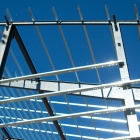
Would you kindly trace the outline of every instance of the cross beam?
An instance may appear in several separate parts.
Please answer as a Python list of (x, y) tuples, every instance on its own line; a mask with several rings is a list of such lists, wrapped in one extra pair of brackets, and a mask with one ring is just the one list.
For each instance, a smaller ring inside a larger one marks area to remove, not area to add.
[(56, 96), (64, 94), (70, 94), (79, 92), (86, 91), (95, 90), (108, 88), (115, 87), (123, 87), (121, 86), (125, 87), (130, 86), (130, 84), (140, 83), (140, 79), (138, 79), (136, 80), (123, 81), (119, 82), (106, 84), (99, 85), (80, 88), (66, 90), (53, 92), (44, 93), (33, 95), (19, 97), (13, 98), (2, 100), (1, 99), (0, 104), (13, 102), (17, 102), (20, 101), (33, 99), (38, 98), (42, 98), (47, 97)]
[[(19, 22), (13, 21), (12, 24), (16, 26), (33, 26), (38, 25), (36, 26), (43, 25), (112, 25), (110, 24), (114, 21), (109, 20), (111, 21), (101, 20), (103, 21), (88, 20), (80, 21), (82, 20), (76, 20), (66, 21), (62, 20), (64, 21), (60, 20), (55, 21), (51, 20), (53, 21), (49, 21), (45, 20), (47, 21), (27, 21)], [(130, 20), (124, 21), (122, 20), (121, 22), (121, 20), (117, 22), (121, 25), (139, 25), (140, 23), (139, 24), (137, 20)], [(5, 22), (0, 22), (0, 26), (5, 26), (8, 24)]]
[(94, 69), (99, 68), (111, 66), (118, 65), (120, 65), (124, 62), (120, 61), (114, 61), (110, 62), (103, 63), (99, 64), (96, 64), (84, 66), (72, 68), (60, 70), (48, 72), (40, 73), (29, 75), (19, 77), (15, 77), (13, 78), (0, 80), (0, 84), (8, 82), (10, 82), (24, 80), (38, 78), (42, 77), (55, 75), (62, 74), (70, 72), (72, 72), (84, 70)]
[(4, 123), (0, 124), (0, 128), (3, 127), (15, 126), (20, 125), (30, 124), (32, 123), (47, 122), (52, 121), (65, 119), (70, 118), (74, 118), (82, 116), (87, 116), (96, 115), (110, 113), (117, 112), (121, 112), (123, 111), (136, 109), (140, 108), (140, 105), (135, 105), (131, 106), (128, 107), (128, 106), (119, 107), (111, 109), (107, 109), (92, 111), (81, 112), (79, 113), (66, 114), (59, 116), (53, 116), (41, 118), (27, 120), (12, 122), (8, 123)]

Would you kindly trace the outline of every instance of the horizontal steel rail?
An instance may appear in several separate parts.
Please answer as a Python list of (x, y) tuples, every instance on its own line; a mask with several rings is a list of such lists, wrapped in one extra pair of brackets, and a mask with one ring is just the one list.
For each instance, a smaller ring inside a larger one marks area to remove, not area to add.
[(123, 62), (121, 61), (111, 61), (111, 62), (96, 64), (84, 66), (71, 68), (67, 69), (59, 70), (48, 72), (41, 73), (29, 75), (19, 77), (15, 77), (13, 78), (0, 80), (0, 84), (10, 82), (24, 80), (38, 78), (46, 76), (50, 76), (60, 74), (71, 72), (79, 71), (84, 70), (94, 69), (99, 68), (111, 66), (118, 65)]
[(4, 123), (0, 124), (0, 128), (3, 127), (15, 126), (19, 125), (32, 124), (32, 123), (45, 122), (59, 120), (69, 118), (73, 118), (82, 116), (86, 116), (89, 115), (87, 116), (96, 115), (109, 113), (118, 112), (125, 111), (131, 109), (131, 110), (134, 109), (140, 108), (140, 104), (138, 105), (128, 106), (118, 107), (114, 109), (106, 109), (93, 111), (89, 111), (77, 113), (68, 114), (59, 116), (55, 116), (40, 118), (27, 120), (12, 122), (8, 123)]
[[(86, 21), (82, 20), (84, 21), (79, 20), (75, 21), (77, 20), (66, 21), (62, 20), (61, 22), (61, 20), (53, 21), (49, 21), (45, 20), (47, 21), (24, 21), (20, 22), (19, 20), (19, 22), (17, 21), (9, 22), (9, 24), (12, 24), (17, 26), (21, 26), (34, 25), (38, 25), (36, 26), (41, 25), (112, 25), (110, 24), (114, 21), (107, 21), (99, 20), (101, 21), (93, 20), (84, 20)], [(138, 20), (127, 20), (125, 21), (116, 21), (121, 25), (140, 25), (140, 22), (136, 21)], [(0, 22), (0, 26), (4, 26), (8, 24), (5, 22)]]
[(86, 87), (82, 88), (79, 88), (67, 90), (52, 92), (45, 93), (33, 95), (18, 97), (12, 98), (10, 99), (0, 100), (0, 104), (2, 104), (12, 102), (16, 102), (20, 101), (33, 99), (40, 98), (55, 96), (61, 95), (64, 94), (70, 94), (78, 92), (87, 91), (101, 89), (109, 88), (114, 87), (124, 86), (126, 89), (128, 85), (128, 89), (130, 86), (130, 84), (136, 84), (140, 83), (140, 79), (135, 79), (137, 80), (133, 80), (117, 82), (106, 84), (99, 85), (95, 86)]

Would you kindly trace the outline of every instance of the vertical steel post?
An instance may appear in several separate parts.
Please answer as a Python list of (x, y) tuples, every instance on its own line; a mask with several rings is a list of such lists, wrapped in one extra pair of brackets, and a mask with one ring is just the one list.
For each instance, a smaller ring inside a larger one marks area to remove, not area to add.
[[(5, 65), (9, 50), (11, 42), (13, 38), (14, 31), (14, 27), (12, 25), (8, 25), (10, 26), (5, 27), (2, 38), (0, 44), (0, 80), (2, 77)], [(11, 135), (9, 133), (5, 128), (1, 128), (4, 133), (9, 140), (11, 139)]]
[[(118, 60), (122, 60), (124, 62), (124, 66), (122, 68), (118, 68), (120, 69), (120, 74), (122, 82), (123, 81), (130, 80), (129, 73), (128, 69), (127, 64), (124, 48), (123, 42), (122, 39), (120, 27), (118, 22), (117, 21), (113, 21), (115, 22), (112, 22), (112, 27), (114, 40), (114, 44)], [(130, 136), (137, 136), (139, 133), (139, 129), (137, 121), (137, 117), (135, 111), (136, 110), (127, 110), (125, 113), (127, 118), (129, 131), (130, 132)], [(129, 85), (128, 87), (124, 87), (124, 101), (126, 106), (130, 106), (134, 105), (134, 100), (133, 96), (132, 89), (131, 90)], [(114, 19), (116, 19), (115, 17)]]

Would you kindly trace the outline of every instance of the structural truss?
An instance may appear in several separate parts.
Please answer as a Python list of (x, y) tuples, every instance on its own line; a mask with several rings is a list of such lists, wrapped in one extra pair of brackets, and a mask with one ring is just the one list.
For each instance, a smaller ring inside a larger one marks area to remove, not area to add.
[[(114, 14), (110, 17), (107, 6), (106, 7), (107, 20), (103, 21), (89, 20), (84, 20), (80, 9), (78, 6), (78, 11), (80, 20), (59, 20), (59, 19), (54, 8), (52, 9), (55, 19), (50, 21), (36, 21), (30, 9), (28, 10), (32, 21), (13, 21), (8, 10), (5, 18), (5, 22), (0, 22), (0, 26), (5, 30), (1, 32), (0, 53), (0, 104), (0, 129), (1, 139), (14, 140), (18, 139), (27, 140), (87, 140), (91, 139), (94, 140), (105, 139), (122, 140), (140, 139), (139, 125), (140, 111), (140, 90), (139, 86), (140, 80), (139, 78), (133, 79), (129, 78), (131, 73), (128, 70), (128, 62), (126, 58), (127, 54), (122, 37), (121, 27), (132, 26), (138, 27), (138, 32), (140, 35), (140, 25), (138, 11), (135, 5), (136, 20), (119, 21)], [(96, 40), (101, 43), (103, 39), (107, 52), (102, 51), (106, 49), (95, 50), (100, 46), (95, 47), (90, 37), (94, 32), (98, 32), (100, 37)], [(76, 30), (78, 37), (71, 32), (71, 30)], [(81, 40), (81, 46), (77, 46), (76, 39), (78, 43)], [(45, 36), (45, 32), (49, 32), (49, 36)], [(39, 39), (35, 38), (34, 34), (38, 35)], [(107, 47), (109, 41), (112, 43)]]

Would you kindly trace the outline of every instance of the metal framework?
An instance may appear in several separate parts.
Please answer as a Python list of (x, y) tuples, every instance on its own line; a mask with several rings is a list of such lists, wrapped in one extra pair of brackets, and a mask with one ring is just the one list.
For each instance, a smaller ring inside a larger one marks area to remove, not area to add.
[[(94, 21), (89, 20), (85, 21), (83, 18), (82, 13), (79, 6), (78, 10), (81, 21), (63, 21), (59, 20), (54, 7), (53, 12), (56, 21), (36, 21), (30, 9), (29, 12), (32, 21), (17, 22), (12, 20), (8, 12), (8, 18), (5, 17), (6, 22), (0, 22), (0, 25), (5, 27), (0, 44), (0, 78), (1, 94), (0, 107), (2, 111), (0, 128), (4, 134), (3, 139), (13, 140), (20, 139), (46, 139), (59, 139), (66, 140), (70, 137), (78, 139), (110, 139), (117, 140), (140, 139), (138, 116), (137, 112), (139, 112), (140, 104), (135, 105), (135, 101), (140, 101), (140, 88), (135, 86), (140, 83), (140, 79), (130, 79), (128, 68), (120, 26), (125, 25), (137, 25), (139, 34), (140, 34), (140, 25), (137, 7), (135, 6), (136, 17), (137, 19), (133, 21), (117, 21), (115, 15), (113, 15), (113, 20), (111, 20), (106, 6), (106, 10), (108, 21)], [(93, 52), (93, 48), (90, 41), (86, 25), (94, 26), (95, 25), (104, 25), (110, 27), (114, 44), (117, 60), (96, 64), (95, 54)], [(72, 67), (66, 69), (56, 70), (54, 64), (44, 41), (38, 26), (43, 26), (55, 26), (57, 25), (63, 40)], [(93, 64), (76, 67), (62, 28), (62, 25), (69, 26), (82, 26), (87, 40), (88, 45), (92, 58)], [(38, 73), (27, 49), (18, 30), (19, 26), (35, 26), (38, 35), (53, 71), (48, 72)], [(114, 66), (119, 70), (121, 81), (109, 83), (102, 84), (99, 72), (99, 68), (112, 67)], [(14, 53), (10, 47), (13, 39), (15, 39), (32, 74), (23, 74), (21, 67)], [(100, 84), (85, 83), (81, 83), (78, 73), (80, 71), (92, 70), (95, 69), (99, 83)], [(17, 67), (21, 73), (21, 75), (12, 78), (8, 68), (6, 66), (6, 61), (9, 53), (9, 51)], [(77, 80), (77, 82), (68, 82), (59, 80), (59, 75), (67, 74), (74, 73)], [(99, 99), (106, 103), (104, 106), (91, 104), (88, 103), (88, 98)], [(128, 131), (114, 129), (114, 122), (125, 123)], [(98, 127), (96, 120), (101, 121), (106, 121), (110, 122), (112, 128), (108, 128)], [(126, 119), (115, 119), (111, 118), (111, 113), (123, 113)], [(56, 105), (66, 105), (70, 113), (64, 111), (63, 113), (57, 111)], [(107, 100), (119, 101), (121, 105), (116, 107), (111, 108), (107, 103)], [(100, 137), (98, 133), (102, 131), (106, 133), (114, 132), (114, 137)], [(87, 119), (93, 125), (91, 126), (78, 124), (80, 119)], [(83, 99), (85, 103), (73, 102), (69, 101), (69, 97)], [(85, 135), (82, 129), (86, 130), (87, 129), (94, 131), (95, 135)], [(69, 131), (71, 129), (77, 128), (78, 134), (70, 134), (65, 127), (69, 127)], [(53, 81), (41, 79), (43, 77), (47, 77), (50, 76), (55, 76), (57, 81)], [(75, 107), (81, 107), (81, 111), (85, 106), (87, 110), (78, 112), (74, 112), (73, 106)], [(57, 97), (61, 97), (65, 99), (65, 101), (61, 101), (57, 100)], [(99, 116), (102, 114), (107, 114), (108, 118)], [(60, 121), (64, 119), (69, 120), (68, 123)], [(96, 110), (90, 110), (90, 108), (99, 108)], [(123, 135), (116, 136), (116, 132)], [(28, 131), (29, 136), (23, 131)], [(56, 97), (56, 101), (51, 98), (52, 97)]]

